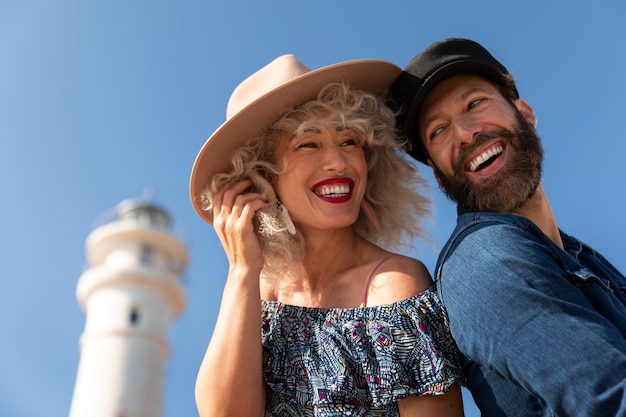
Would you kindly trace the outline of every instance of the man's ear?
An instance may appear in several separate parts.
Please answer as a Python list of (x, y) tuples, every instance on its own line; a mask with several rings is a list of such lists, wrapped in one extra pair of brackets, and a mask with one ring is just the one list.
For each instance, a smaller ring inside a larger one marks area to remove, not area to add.
[(433, 172), (433, 174), (439, 186), (441, 187), (442, 184), (438, 175), (438, 171), (435, 169), (434, 164), (430, 158), (426, 160), (426, 162), (428, 166), (430, 166)]
[(515, 101), (515, 105), (520, 112), (526, 120), (536, 127), (537, 121), (533, 108), (523, 99), (520, 98)]

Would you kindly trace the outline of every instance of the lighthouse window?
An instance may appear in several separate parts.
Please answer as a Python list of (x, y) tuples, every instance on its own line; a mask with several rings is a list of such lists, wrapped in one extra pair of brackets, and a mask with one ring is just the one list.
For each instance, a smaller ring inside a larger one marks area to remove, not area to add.
[(137, 308), (135, 307), (134, 306), (131, 310), (129, 318), (131, 326), (137, 326), (139, 321), (139, 312)]
[(143, 245), (141, 247), (140, 257), (140, 261), (142, 265), (147, 266), (151, 264), (152, 263), (153, 253), (153, 248), (149, 246)]

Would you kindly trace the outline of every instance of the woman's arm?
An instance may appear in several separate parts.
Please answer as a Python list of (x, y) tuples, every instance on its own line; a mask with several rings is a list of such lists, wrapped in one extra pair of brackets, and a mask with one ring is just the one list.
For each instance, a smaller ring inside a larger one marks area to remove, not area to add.
[(265, 389), (262, 375), (261, 314), (261, 301), (259, 283), (260, 272), (263, 266), (263, 258), (260, 246), (253, 227), (252, 219), (256, 211), (268, 206), (261, 194), (251, 193), (241, 194), (252, 182), (243, 181), (234, 185), (227, 186), (214, 195), (214, 226), (229, 260), (229, 271), (222, 298), (220, 309), (212, 337), (199, 370), (196, 383), (196, 401), (200, 417), (231, 416), (262, 416), (264, 412)]
[(461, 389), (458, 385), (454, 385), (449, 391), (442, 395), (434, 395), (412, 396), (399, 401), (399, 409), (401, 417), (463, 417), (464, 413), (462, 401)]

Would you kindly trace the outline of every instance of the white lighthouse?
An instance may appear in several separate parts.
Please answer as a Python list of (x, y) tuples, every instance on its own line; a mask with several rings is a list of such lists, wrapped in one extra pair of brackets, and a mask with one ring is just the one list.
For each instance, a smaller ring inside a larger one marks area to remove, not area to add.
[(116, 206), (116, 220), (92, 230), (86, 242), (86, 254), (90, 267), (80, 277), (77, 287), (77, 297), (86, 314), (86, 325), (80, 340), (80, 359), (69, 417), (161, 417), (165, 367), (170, 351), (168, 332), (170, 324), (183, 310), (186, 296), (179, 277), (187, 266), (188, 254), (185, 245), (170, 233), (170, 218), (164, 210), (145, 200), (127, 200)]

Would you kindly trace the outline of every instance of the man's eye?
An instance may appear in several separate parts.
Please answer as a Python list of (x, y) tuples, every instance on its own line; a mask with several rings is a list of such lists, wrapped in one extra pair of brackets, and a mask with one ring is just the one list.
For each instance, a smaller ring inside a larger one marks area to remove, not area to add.
[(477, 98), (472, 100), (471, 100), (468, 105), (468, 109), (471, 109), (475, 107), (484, 101), (486, 100), (483, 98)]
[(295, 147), (298, 149), (305, 148), (313, 148), (317, 147), (317, 144), (314, 142), (304, 142), (299, 144)]
[(431, 141), (435, 140), (443, 131), (445, 129), (442, 127), (441, 127), (434, 129), (431, 133), (429, 137), (430, 137)]

